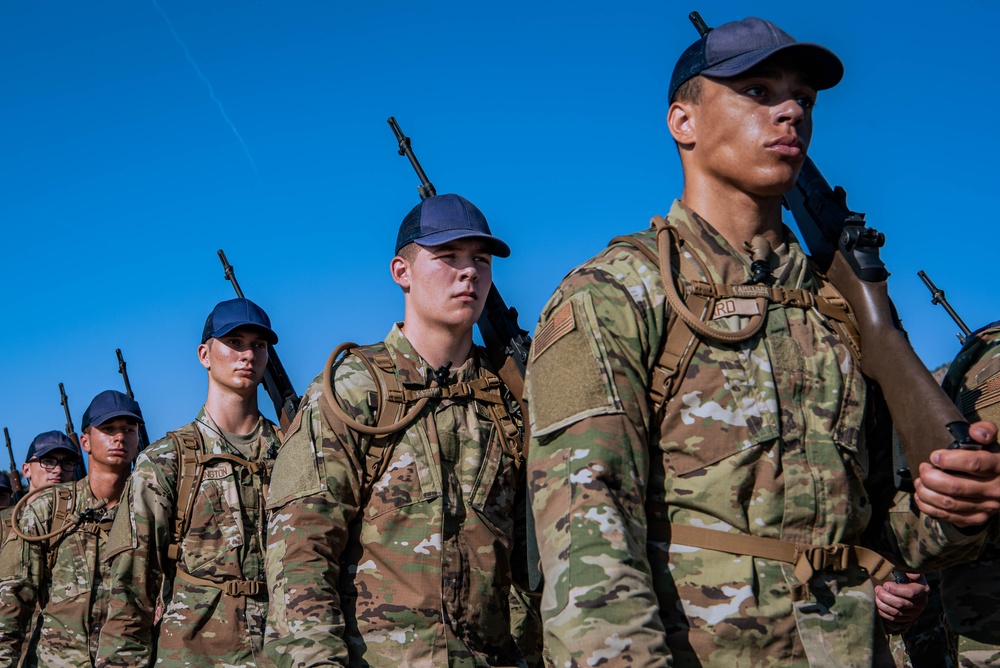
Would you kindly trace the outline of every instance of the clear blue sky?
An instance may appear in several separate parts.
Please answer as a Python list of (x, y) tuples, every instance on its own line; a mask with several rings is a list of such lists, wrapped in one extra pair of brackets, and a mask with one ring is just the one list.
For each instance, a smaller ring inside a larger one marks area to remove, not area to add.
[(994, 294), (997, 130), (996, 35), (1000, 6), (992, 0), (941, 3), (631, 2), (277, 2), (273, 0), (108, 0), (101, 2), (10, 0), (0, 5), (0, 197), (3, 340), (0, 426), (9, 426), (20, 459), (34, 434), (65, 425), (56, 386), (65, 382), (76, 426), (91, 396), (107, 388), (122, 389), (113, 350), (122, 347), (153, 438), (192, 419), (205, 397), (205, 376), (194, 355), (205, 316), (216, 302), (233, 297), (215, 253), (225, 248), (247, 295), (266, 308), (281, 339), (277, 349), (300, 394), (338, 342), (380, 340), (403, 306), (387, 269), (399, 220), (418, 200), (415, 176), (396, 148), (385, 118), (395, 114), (439, 192), (459, 192), (478, 204), (515, 254), (496, 263), (495, 280), (530, 331), (544, 302), (566, 270), (600, 250), (612, 236), (644, 227), (653, 214), (666, 212), (681, 187), (678, 161), (664, 124), (668, 77), (679, 53), (697, 37), (685, 15), (697, 8), (711, 26), (753, 14), (774, 20), (799, 39), (827, 44), (847, 66), (842, 84), (820, 95), (811, 154), (830, 181), (847, 187), (850, 204), (890, 238), (883, 255), (893, 275), (890, 288), (919, 355), (933, 367), (957, 353), (956, 329), (916, 277), (918, 269), (929, 271), (973, 328), (999, 318)]

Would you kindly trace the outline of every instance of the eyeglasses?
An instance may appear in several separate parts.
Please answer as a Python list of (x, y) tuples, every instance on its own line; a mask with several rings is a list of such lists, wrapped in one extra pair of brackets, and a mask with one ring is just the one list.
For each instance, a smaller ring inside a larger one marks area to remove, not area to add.
[(61, 459), (53, 457), (42, 457), (44, 458), (30, 460), (39, 464), (45, 471), (54, 471), (57, 467), (65, 471), (76, 466), (76, 459)]

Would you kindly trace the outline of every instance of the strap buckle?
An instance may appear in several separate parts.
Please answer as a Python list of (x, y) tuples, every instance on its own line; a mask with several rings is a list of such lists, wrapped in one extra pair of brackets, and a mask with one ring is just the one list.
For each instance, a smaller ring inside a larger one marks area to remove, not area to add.
[(811, 567), (813, 571), (831, 570), (842, 571), (849, 569), (852, 550), (850, 545), (836, 543), (828, 546), (807, 546), (799, 548), (799, 556), (797, 561), (805, 560)]
[(254, 580), (231, 580), (224, 583), (223, 591), (228, 595), (233, 597), (242, 596), (256, 596), (261, 590), (261, 582)]

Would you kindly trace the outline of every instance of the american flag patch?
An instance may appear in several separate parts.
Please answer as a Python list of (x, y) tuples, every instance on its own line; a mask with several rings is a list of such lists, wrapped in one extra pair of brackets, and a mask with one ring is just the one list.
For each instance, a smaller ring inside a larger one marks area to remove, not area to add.
[(572, 301), (568, 301), (555, 312), (538, 333), (533, 342), (531, 360), (536, 359), (546, 350), (562, 337), (576, 329), (575, 314)]

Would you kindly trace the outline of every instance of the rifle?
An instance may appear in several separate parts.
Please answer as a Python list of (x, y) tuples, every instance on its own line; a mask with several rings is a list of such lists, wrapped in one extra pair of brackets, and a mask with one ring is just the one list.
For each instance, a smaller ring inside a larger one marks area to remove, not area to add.
[[(126, 393), (129, 398), (134, 400), (134, 394), (131, 387), (127, 371), (127, 366), (122, 354), (121, 349), (116, 349), (116, 353), (118, 361), (118, 371), (123, 377)], [(139, 450), (142, 450), (150, 444), (147, 430), (144, 419), (139, 424)]]
[(4, 436), (10, 463), (10, 468), (9, 479), (12, 490), (12, 496), (14, 500), (18, 500), (23, 492), (23, 488), (21, 478), (21, 473), (16, 465), (8, 429), (4, 427)]
[[(287, 374), (273, 346), (268, 343), (268, 359), (263, 382), (274, 407), (276, 415), (283, 430), (287, 431), (297, 412), (300, 398), (295, 391)], [(245, 298), (236, 278), (233, 266), (229, 263), (223, 250), (219, 248), (217, 252), (224, 269), (225, 279), (231, 283), (237, 295), (241, 299)]]
[[(785, 196), (785, 206), (791, 210), (813, 259), (850, 306), (859, 331), (860, 343), (858, 347), (861, 371), (880, 386), (897, 432), (911, 472), (915, 474), (921, 462), (929, 462), (932, 450), (957, 448), (976, 449), (981, 447), (969, 436), (969, 425), (955, 405), (942, 390), (911, 347), (889, 296), (886, 281), (889, 275), (878, 253), (886, 240), (883, 234), (866, 226), (864, 214), (850, 210), (846, 203), (846, 191), (841, 187), (831, 188), (811, 159), (806, 157), (794, 187)], [(710, 31), (696, 11), (688, 16), (702, 37)]]
[[(498, 370), (498, 374), (517, 401), (526, 425), (527, 412), (523, 404), (524, 376), (531, 339), (528, 333), (518, 326), (516, 310), (506, 305), (494, 283), (487, 296), (484, 309), (477, 324), (490, 360)], [(394, 117), (389, 117), (388, 122), (399, 144), (399, 155), (407, 157), (421, 182), (418, 191), (422, 200), (436, 195), (436, 190), (429, 180), (412, 150), (410, 138), (404, 135)]]
[[(528, 439), (528, 413), (524, 397), (524, 377), (531, 340), (529, 333), (518, 326), (516, 310), (506, 305), (494, 283), (488, 293), (483, 312), (477, 322), (488, 357), (502, 380), (516, 401), (516, 406), (510, 406), (511, 412), (520, 413), (524, 427), (522, 456), (526, 457)], [(422, 200), (436, 195), (436, 190), (427, 177), (412, 150), (410, 139), (404, 135), (394, 117), (388, 117), (388, 122), (398, 142), (400, 155), (407, 157), (421, 182), (418, 191)], [(536, 593), (541, 591), (543, 579), (538, 566), (538, 548), (533, 515), (529, 506), (526, 513), (526, 529), (527, 571), (529, 588)]]
[(74, 468), (74, 474), (73, 481), (80, 481), (86, 474), (79, 437), (75, 431), (68, 403), (68, 398), (65, 392), (63, 383), (59, 383), (60, 397), (66, 420), (65, 433), (72, 440), (75, 445), (77, 450), (78, 460)]
[(936, 305), (940, 304), (946, 311), (960, 328), (961, 332), (957, 334), (960, 342), (964, 344), (966, 339), (972, 332), (949, 303), (946, 298), (945, 292), (937, 287), (923, 270), (919, 270), (918, 275), (932, 294), (932, 304)]

